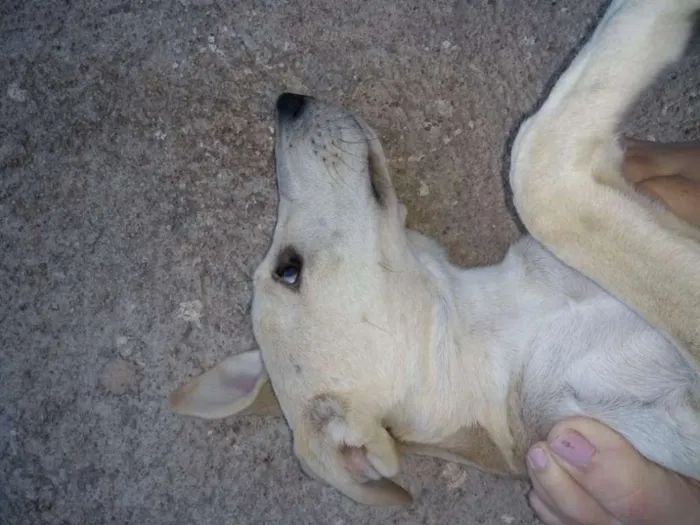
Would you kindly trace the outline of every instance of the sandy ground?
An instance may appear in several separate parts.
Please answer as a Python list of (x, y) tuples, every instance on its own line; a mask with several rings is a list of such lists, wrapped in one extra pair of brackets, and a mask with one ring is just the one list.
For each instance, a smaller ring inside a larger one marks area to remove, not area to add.
[[(274, 222), (276, 199), (271, 150), (273, 102), (279, 91), (294, 90), (345, 103), (363, 115), (382, 134), (400, 196), (408, 204), (410, 224), (444, 241), (454, 261), (468, 266), (498, 261), (519, 232), (507, 206), (502, 180), (507, 141), (520, 117), (531, 107), (599, 14), (599, 1), (449, 1), (320, 0), (315, 2), (206, 0), (153, 1), (93, 0), (6, 0), (0, 8), (0, 524), (390, 524), (535, 524), (525, 499), (527, 486), (425, 458), (406, 460), (404, 480), (418, 500), (411, 510), (362, 507), (302, 474), (291, 452), (290, 435), (284, 421), (255, 418), (207, 422), (173, 416), (165, 404), (167, 393), (187, 377), (208, 368), (226, 356), (255, 346), (248, 315), (251, 273), (264, 254)], [(637, 136), (669, 139), (700, 138), (700, 58), (696, 47), (687, 59), (644, 98), (628, 123)]]

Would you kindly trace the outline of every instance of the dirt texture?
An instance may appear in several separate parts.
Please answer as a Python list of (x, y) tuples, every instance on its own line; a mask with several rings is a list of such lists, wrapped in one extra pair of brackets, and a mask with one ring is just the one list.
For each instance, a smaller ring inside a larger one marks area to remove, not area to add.
[[(527, 485), (436, 460), (411, 458), (405, 461), (403, 479), (417, 500), (411, 509), (361, 507), (330, 488), (304, 476), (292, 454), (289, 430), (283, 420), (256, 418), (210, 422), (174, 416), (167, 410), (166, 395), (182, 381), (255, 344), (250, 325), (251, 275), (266, 250), (275, 220), (276, 195), (272, 157), (274, 99), (287, 89), (345, 104), (364, 116), (383, 138), (400, 198), (409, 206), (409, 224), (444, 241), (454, 262), (468, 266), (497, 262), (520, 233), (509, 207), (503, 181), (509, 141), (519, 120), (530, 111), (602, 12), (600, 1), (448, 1), (320, 0), (312, 2), (234, 0), (5, 0), (0, 9), (0, 524), (51, 524), (477, 524), (536, 524), (526, 500)], [(630, 117), (627, 129), (640, 138), (700, 139), (700, 55), (695, 44), (685, 60), (646, 95)]]

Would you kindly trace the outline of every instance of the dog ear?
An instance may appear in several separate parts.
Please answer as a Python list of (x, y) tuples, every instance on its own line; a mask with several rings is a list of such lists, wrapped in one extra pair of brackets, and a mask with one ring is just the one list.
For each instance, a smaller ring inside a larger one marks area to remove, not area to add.
[(225, 360), (213, 368), (186, 383), (171, 393), (169, 398), (171, 409), (176, 413), (208, 419), (216, 419), (236, 415), (282, 415), (279, 404), (272, 388), (259, 350), (255, 350), (236, 355)]
[(362, 504), (387, 505), (410, 505), (413, 499), (408, 492), (392, 480), (399, 473), (399, 459), (394, 439), (378, 420), (369, 416), (369, 412), (356, 404), (352, 406), (335, 395), (324, 394), (314, 397), (307, 412), (306, 422), (310, 427), (310, 433), (295, 433), (295, 451), (307, 470), (311, 470), (316, 476), (326, 481), (352, 499)]
[[(385, 154), (377, 133), (365, 122), (361, 118), (357, 117), (357, 122), (362, 128), (367, 138), (368, 152), (368, 165), (371, 189), (374, 196), (379, 205), (386, 209), (400, 208), (396, 195), (391, 178), (390, 172)], [(399, 209), (399, 216), (403, 210)]]

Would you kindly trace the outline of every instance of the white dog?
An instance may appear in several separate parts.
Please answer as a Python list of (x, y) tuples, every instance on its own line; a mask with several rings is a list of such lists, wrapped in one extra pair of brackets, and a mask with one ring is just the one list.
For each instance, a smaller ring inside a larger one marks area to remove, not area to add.
[(401, 453), (419, 453), (472, 464), (493, 472), (524, 475), (526, 450), (562, 419), (579, 414), (596, 418), (621, 433), (646, 457), (684, 475), (700, 479), (700, 231), (634, 191), (621, 177), (622, 152), (615, 129), (640, 92), (683, 53), (700, 0), (615, 0), (585, 47), (559, 80), (541, 108), (522, 125), (512, 150), (511, 182), (518, 212), (531, 234), (515, 243), (499, 265), (466, 270), (452, 266), (437, 243), (404, 227), (405, 209), (395, 196), (381, 145), (366, 124), (352, 113), (305, 96), (285, 94), (279, 97), (276, 148), (279, 206), (272, 246), (256, 272), (252, 317), (260, 350), (235, 355), (172, 393), (171, 403), (177, 413), (212, 418), (251, 413), (282, 413), (293, 430), (294, 450), (305, 471), (322, 479), (358, 502), (378, 504), (409, 503), (410, 495), (395, 482)]

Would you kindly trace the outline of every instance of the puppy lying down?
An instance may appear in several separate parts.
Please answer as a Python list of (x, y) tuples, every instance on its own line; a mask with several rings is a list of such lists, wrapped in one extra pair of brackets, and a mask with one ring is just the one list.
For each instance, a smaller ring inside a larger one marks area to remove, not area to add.
[(302, 95), (284, 94), (277, 100), (276, 168), (279, 194), (278, 216), (272, 243), (254, 278), (253, 326), (260, 350), (235, 355), (173, 392), (170, 403), (177, 413), (213, 419), (246, 414), (282, 414), (292, 429), (295, 453), (304, 469), (358, 502), (376, 504), (409, 503), (412, 497), (392, 479), (398, 474), (400, 454), (417, 453), (470, 464), (495, 473), (524, 475), (526, 451), (562, 419), (579, 414), (596, 418), (621, 433), (646, 457), (687, 477), (700, 478), (700, 230), (634, 190), (621, 175), (623, 155), (615, 129), (640, 92), (683, 53), (700, 0), (615, 0), (589, 41), (558, 81), (540, 109), (522, 125), (512, 150), (511, 177), (515, 205), (530, 234), (513, 245), (500, 265), (464, 270), (451, 265), (438, 243), (405, 227), (406, 211), (395, 195), (382, 148), (374, 132), (352, 112)]

